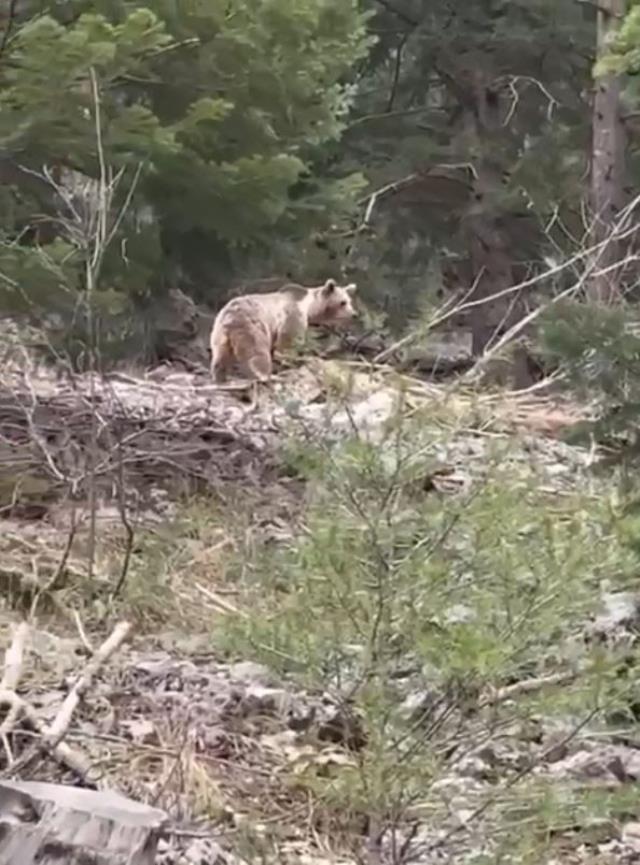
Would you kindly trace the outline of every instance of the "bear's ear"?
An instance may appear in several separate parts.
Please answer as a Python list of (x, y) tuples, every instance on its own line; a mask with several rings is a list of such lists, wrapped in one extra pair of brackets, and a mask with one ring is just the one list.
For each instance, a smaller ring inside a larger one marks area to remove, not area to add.
[(333, 294), (336, 289), (336, 283), (334, 279), (330, 278), (325, 283), (322, 289), (322, 293), (327, 296)]
[(357, 290), (357, 285), (356, 283), (352, 283), (345, 286), (345, 291), (350, 294), (354, 294)]

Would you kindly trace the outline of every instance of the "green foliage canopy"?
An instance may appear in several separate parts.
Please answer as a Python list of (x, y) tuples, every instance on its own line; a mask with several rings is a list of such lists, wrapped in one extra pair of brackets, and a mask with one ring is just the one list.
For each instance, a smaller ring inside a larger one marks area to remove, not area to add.
[[(356, 0), (243, 0), (116, 2), (57, 3), (54, 11), (20, 20), (7, 41), (0, 65), (0, 160), (6, 183), (0, 227), (0, 266), (7, 277), (0, 302), (5, 309), (24, 307), (26, 291), (32, 304), (59, 307), (52, 297), (52, 282), (61, 298), (69, 287), (69, 274), (57, 270), (55, 250), (65, 242), (55, 221), (61, 204), (51, 185), (38, 176), (46, 165), (52, 171), (72, 170), (94, 178), (98, 175), (98, 150), (90, 69), (94, 70), (99, 84), (102, 144), (106, 163), (129, 180), (120, 184), (121, 200), (128, 193), (134, 170), (143, 169), (119, 237), (105, 260), (103, 290), (121, 291), (128, 297), (147, 298), (177, 284), (195, 289), (210, 300), (216, 286), (223, 287), (239, 256), (274, 245), (279, 238), (293, 242), (348, 210), (363, 180), (357, 173), (320, 184), (313, 171), (318, 148), (340, 136), (352, 97), (347, 75), (372, 43)], [(68, 248), (61, 256), (68, 266), (75, 258)], [(82, 287), (78, 275), (71, 289)]]

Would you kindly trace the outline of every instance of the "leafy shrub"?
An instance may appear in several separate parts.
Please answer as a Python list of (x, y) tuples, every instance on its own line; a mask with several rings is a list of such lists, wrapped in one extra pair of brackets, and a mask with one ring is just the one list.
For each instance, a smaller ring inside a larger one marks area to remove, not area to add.
[(590, 304), (566, 303), (547, 316), (542, 325), (541, 331), (544, 349), (548, 357), (561, 367), (579, 398), (591, 402), (594, 407), (594, 419), (579, 425), (574, 432), (575, 436), (584, 440), (591, 436), (600, 441), (617, 444), (621, 456), (632, 462), (638, 455), (637, 417), (640, 410), (640, 320), (633, 306), (623, 305), (607, 308)]
[[(470, 490), (451, 497), (425, 491), (443, 440), (419, 422), (398, 424), (377, 444), (357, 437), (331, 447), (321, 438), (302, 447), (296, 439), (289, 458), (307, 478), (308, 502), (303, 531), (287, 544), (246, 549), (237, 573), (249, 617), (230, 619), (218, 642), (234, 654), (254, 657), (314, 688), (328, 689), (362, 718), (368, 739), (365, 749), (327, 777), (326, 768), (312, 765), (295, 777), (321, 799), (342, 831), (364, 819), (391, 830), (421, 801), (432, 818), (442, 807), (429, 791), (461, 759), (509, 724), (525, 724), (537, 717), (575, 718), (596, 716), (600, 707), (625, 707), (630, 685), (616, 674), (618, 657), (582, 640), (584, 624), (597, 605), (602, 579), (619, 586), (633, 571), (633, 557), (620, 545), (607, 499), (573, 494), (557, 498), (503, 446), (497, 446)], [(567, 687), (534, 689), (504, 702), (491, 698), (500, 688), (557, 673), (567, 673)], [(540, 796), (535, 810), (543, 821), (545, 798)]]

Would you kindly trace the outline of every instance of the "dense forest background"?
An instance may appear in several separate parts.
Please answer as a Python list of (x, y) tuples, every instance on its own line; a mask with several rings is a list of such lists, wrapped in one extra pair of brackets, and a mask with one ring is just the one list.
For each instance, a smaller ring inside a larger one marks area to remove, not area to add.
[[(623, 0), (449, 0), (152, 0), (142, 3), (119, 0), (7, 0), (2, 7), (0, 51), (0, 311), (42, 322), (60, 342), (86, 330), (86, 296), (105, 356), (154, 351), (156, 329), (174, 313), (167, 298), (175, 290), (215, 310), (231, 291), (265, 278), (293, 278), (310, 284), (328, 275), (354, 279), (377, 325), (397, 333), (415, 325), (433, 305), (463, 298), (472, 307), (454, 322), (470, 328), (474, 355), (542, 301), (581, 283), (573, 299), (608, 303), (632, 299), (636, 276), (632, 231), (618, 223), (635, 194), (639, 129), (635, 77), (639, 67), (640, 8)], [(87, 204), (87, 184), (102, 177), (107, 219), (100, 254), (94, 258), (97, 221)]]
[[(44, 779), (121, 792), (170, 816), (162, 865), (269, 863), (300, 865), (630, 865), (640, 858), (640, 687), (640, 513), (632, 459), (640, 456), (640, 310), (638, 284), (640, 2), (626, 0), (0, 0), (0, 642), (6, 648), (0, 706), (0, 849), (32, 849), (36, 812), (57, 833), (41, 832), (41, 854), (67, 861), (125, 861), (103, 841), (132, 838), (112, 810), (94, 845), (82, 821), (39, 806), (16, 810), (5, 781)], [(266, 388), (210, 381), (206, 337), (216, 310), (236, 292), (265, 289), (291, 279), (312, 285), (330, 276), (358, 284), (358, 319), (345, 331), (308, 339), (301, 357), (292, 351)], [(77, 827), (73, 854), (56, 830)], [(139, 844), (136, 862), (149, 861), (152, 845)]]

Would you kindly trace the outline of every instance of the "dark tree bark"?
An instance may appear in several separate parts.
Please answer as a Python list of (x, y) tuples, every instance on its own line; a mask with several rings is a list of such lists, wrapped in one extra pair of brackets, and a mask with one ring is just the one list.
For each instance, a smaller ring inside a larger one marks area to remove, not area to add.
[[(625, 202), (625, 172), (626, 136), (621, 109), (622, 80), (619, 75), (610, 74), (596, 79), (594, 93), (592, 127), (591, 199), (593, 215), (592, 243), (597, 244), (606, 240)], [(592, 299), (601, 303), (612, 303), (619, 295), (620, 272), (611, 267), (624, 256), (620, 243), (609, 242), (597, 255), (596, 270), (609, 272), (594, 275), (590, 282), (589, 291)], [(598, 58), (606, 51), (609, 38), (619, 26), (626, 9), (626, 0), (598, 0), (597, 54)]]
[[(482, 300), (512, 287), (516, 282), (510, 249), (512, 244), (501, 207), (502, 189), (502, 170), (498, 149), (491, 144), (504, 134), (502, 125), (504, 113), (500, 95), (492, 86), (493, 77), (482, 56), (467, 57), (465, 69), (456, 76), (460, 100), (463, 106), (461, 136), (464, 140), (464, 149), (479, 155), (473, 165), (473, 184), (470, 201), (463, 218), (463, 229), (469, 250), (475, 288), (472, 300)], [(495, 338), (515, 324), (525, 313), (521, 294), (511, 293), (473, 308), (470, 315), (473, 356), (480, 356)], [(512, 351), (510, 360), (491, 364), (489, 375), (504, 384), (510, 383), (519, 389), (531, 383), (526, 350), (517, 344)]]

